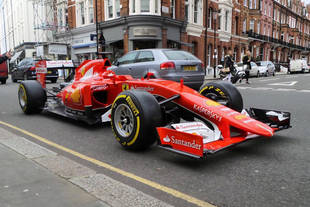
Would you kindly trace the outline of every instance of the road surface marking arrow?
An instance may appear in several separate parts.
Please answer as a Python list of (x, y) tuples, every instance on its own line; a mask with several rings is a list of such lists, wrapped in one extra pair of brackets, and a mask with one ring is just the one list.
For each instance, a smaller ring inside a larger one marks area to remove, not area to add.
[(287, 86), (291, 86), (295, 85), (298, 81), (289, 81), (291, 82), (286, 82), (272, 83), (267, 85), (274, 85)]

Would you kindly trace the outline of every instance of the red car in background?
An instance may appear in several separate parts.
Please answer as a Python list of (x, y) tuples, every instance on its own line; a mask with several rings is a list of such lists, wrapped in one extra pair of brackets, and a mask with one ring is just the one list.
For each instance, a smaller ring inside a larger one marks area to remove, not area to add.
[(7, 79), (8, 79), (8, 69), (6, 61), (1, 64), (0, 65), (0, 80), (1, 84), (5, 84)]

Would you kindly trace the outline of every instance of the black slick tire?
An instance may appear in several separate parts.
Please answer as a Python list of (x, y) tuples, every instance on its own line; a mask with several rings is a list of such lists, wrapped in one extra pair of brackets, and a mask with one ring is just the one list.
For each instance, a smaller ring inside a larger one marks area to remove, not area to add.
[(152, 144), (156, 141), (157, 136), (156, 127), (160, 125), (161, 121), (161, 111), (160, 106), (157, 101), (155, 97), (151, 94), (145, 91), (137, 90), (129, 90), (121, 93), (117, 96), (112, 106), (111, 113), (111, 121), (112, 129), (116, 139), (124, 148), (132, 150), (139, 150), (148, 148)]
[(216, 81), (218, 82), (214, 82), (206, 83), (200, 87), (199, 93), (204, 96), (215, 101), (217, 101), (221, 99), (223, 99), (227, 100), (226, 104), (224, 105), (236, 111), (241, 112), (243, 108), (243, 100), (241, 95), (237, 88), (232, 84), (226, 81)]
[(30, 114), (37, 113), (41, 112), (44, 107), (47, 98), (46, 93), (46, 92), (42, 87), (40, 83), (34, 80), (29, 80), (27, 81), (22, 81), (20, 85), (19, 86), (18, 93), (18, 97), (19, 103), (21, 108), (25, 114)]

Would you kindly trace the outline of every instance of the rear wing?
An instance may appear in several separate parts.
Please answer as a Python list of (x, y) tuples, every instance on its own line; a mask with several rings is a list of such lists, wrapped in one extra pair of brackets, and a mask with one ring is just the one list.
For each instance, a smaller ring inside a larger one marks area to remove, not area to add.
[(35, 66), (36, 68), (36, 73), (38, 82), (39, 81), (43, 88), (46, 88), (46, 83), (45, 85), (47, 69), (56, 69), (54, 70), (62, 69), (64, 74), (66, 69), (69, 69), (70, 71), (69, 75), (71, 75), (72, 71), (74, 74), (75, 68), (74, 64), (72, 60), (61, 60), (53, 61), (41, 60), (37, 62)]

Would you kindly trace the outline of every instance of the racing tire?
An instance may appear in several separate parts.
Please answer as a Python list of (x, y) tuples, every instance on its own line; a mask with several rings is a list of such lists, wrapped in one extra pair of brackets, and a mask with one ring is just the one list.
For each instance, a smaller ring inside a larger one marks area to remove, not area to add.
[(40, 113), (43, 109), (47, 98), (46, 93), (46, 91), (44, 90), (39, 82), (34, 80), (31, 80), (27, 81), (22, 81), (20, 85), (19, 86), (18, 93), (18, 97), (19, 103), (21, 108), (25, 114), (29, 114)]
[(156, 141), (157, 137), (156, 127), (160, 125), (161, 121), (161, 111), (160, 106), (155, 97), (149, 93), (145, 91), (137, 90), (129, 90), (121, 93), (117, 96), (112, 105), (111, 114), (111, 122), (112, 130), (114, 134), (116, 139), (125, 149), (134, 150), (139, 150), (146, 149)]
[(202, 85), (199, 91), (200, 94), (208, 98), (218, 102), (236, 111), (241, 112), (243, 109), (243, 100), (241, 95), (237, 88), (232, 84), (226, 81), (216, 81), (218, 82), (214, 82), (206, 83)]

